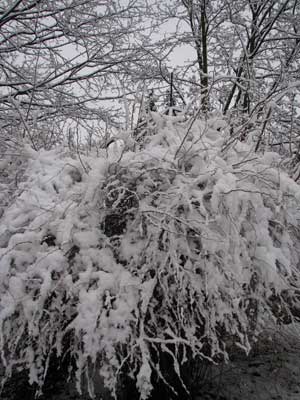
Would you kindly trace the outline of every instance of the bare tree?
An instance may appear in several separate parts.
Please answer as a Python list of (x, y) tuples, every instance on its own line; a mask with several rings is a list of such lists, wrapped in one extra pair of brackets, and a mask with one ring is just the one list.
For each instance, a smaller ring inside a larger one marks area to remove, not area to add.
[[(186, 43), (194, 48), (194, 59), (183, 68), (176, 70), (177, 83), (184, 87), (190, 87), (193, 92), (193, 104), (196, 97), (200, 98), (200, 108), (203, 115), (210, 110), (219, 110), (231, 121), (233, 126), (240, 127), (236, 131), (239, 137), (244, 136), (254, 124), (258, 133), (257, 148), (266, 141), (262, 138), (268, 136), (271, 141), (278, 141), (278, 132), (294, 136), (286, 127), (282, 117), (289, 108), (289, 122), (293, 118), (293, 129), (296, 133), (298, 121), (296, 113), (299, 75), (299, 56), (300, 38), (299, 34), (300, 4), (299, 0), (238, 0), (233, 2), (226, 0), (175, 0), (178, 12), (169, 15), (178, 21), (178, 28), (172, 39), (179, 47)], [(291, 90), (294, 97), (292, 111), (290, 105)]]
[(183, 5), (186, 9), (194, 43), (197, 56), (197, 62), (199, 70), (201, 90), (201, 101), (203, 112), (206, 113), (208, 108), (208, 31), (209, 24), (207, 12), (208, 0), (182, 0)]
[[(31, 140), (32, 147), (49, 146), (61, 138), (62, 127), (77, 125), (88, 130), (94, 130), (96, 125), (103, 121), (117, 124), (110, 100), (117, 100), (122, 98), (124, 94), (119, 88), (117, 76), (134, 74), (134, 67), (137, 63), (145, 65), (150, 57), (145, 39), (152, 29), (145, 30), (143, 15), (146, 15), (147, 4), (139, 0), (113, 1), (99, 2), (95, 0), (19, 0), (14, 2), (7, 0), (0, 5), (0, 123), (2, 142), (5, 135), (6, 144), (16, 137), (16, 133)], [(114, 107), (115, 114), (118, 107), (116, 101)]]

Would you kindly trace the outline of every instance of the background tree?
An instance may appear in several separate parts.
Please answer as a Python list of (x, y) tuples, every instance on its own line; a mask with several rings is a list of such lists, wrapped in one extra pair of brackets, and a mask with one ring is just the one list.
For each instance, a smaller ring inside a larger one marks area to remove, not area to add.
[(145, 41), (152, 31), (151, 23), (144, 21), (148, 5), (138, 0), (99, 2), (95, 0), (52, 0), (21, 0), (2, 2), (0, 10), (0, 51), (1, 55), (0, 70), (0, 112), (1, 142), (7, 145), (16, 145), (16, 136), (27, 137), (34, 148), (49, 147), (62, 139), (62, 133), (71, 129), (77, 131), (95, 131), (97, 126), (103, 126), (103, 121), (111, 126), (119, 125), (120, 105), (115, 101), (113, 105), (107, 100), (118, 100), (124, 96), (117, 78), (135, 73), (139, 65), (145, 66), (152, 57), (149, 51), (151, 46)]
[[(255, 135), (258, 150), (261, 144), (277, 145), (278, 141), (296, 141), (298, 121), (297, 114), (299, 86), (299, 35), (300, 5), (298, 0), (264, 0), (260, 1), (242, 0), (231, 2), (224, 0), (181, 0), (176, 2), (178, 11), (168, 14), (178, 22), (172, 39), (178, 46), (189, 45), (194, 51), (194, 57), (182, 67), (176, 69), (176, 80), (183, 90), (192, 94), (189, 100), (193, 104), (197, 103), (203, 116), (209, 111), (221, 111), (231, 123), (233, 134), (238, 138), (247, 136), (246, 132), (252, 131)], [(292, 111), (291, 102), (289, 96), (294, 97)]]

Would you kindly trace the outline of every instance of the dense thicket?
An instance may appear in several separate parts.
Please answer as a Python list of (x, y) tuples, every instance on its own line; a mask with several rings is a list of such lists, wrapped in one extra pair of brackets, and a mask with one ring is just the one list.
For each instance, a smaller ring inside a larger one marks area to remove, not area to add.
[[(29, 370), (30, 381), (42, 386), (51, 356), (70, 356), (79, 389), (83, 375), (89, 381), (95, 367), (114, 394), (124, 374), (133, 377), (142, 398), (148, 397), (156, 380), (176, 391), (175, 382), (180, 382), (185, 391), (189, 391), (182, 373), (187, 362), (198, 360), (214, 362), (226, 361), (235, 347), (248, 353), (253, 342), (264, 329), (278, 323), (290, 323), (298, 313), (299, 263), (299, 186), (279, 168), (279, 156), (272, 152), (255, 158), (248, 143), (229, 144), (230, 128), (221, 118), (189, 121), (183, 115), (174, 117), (151, 113), (157, 132), (147, 137), (135, 149), (117, 146), (101, 153), (98, 158), (81, 156), (81, 162), (69, 157), (63, 150), (41, 151), (24, 150), (28, 164), (14, 202), (5, 211), (1, 221), (0, 236), (0, 346), (2, 362), (8, 376), (17, 365)], [(93, 395), (92, 382), (88, 383), (89, 391)]]
[[(298, 96), (299, 88), (299, 0), (240, 0), (233, 2), (218, 0), (173, 0), (165, 3), (135, 1), (49, 0), (5, 0), (0, 5), (0, 309), (0, 344), (1, 364), (8, 378), (18, 370), (28, 371), (30, 383), (41, 389), (54, 360), (63, 360), (79, 391), (83, 387), (93, 397), (95, 376), (100, 376), (113, 395), (119, 396), (122, 385), (131, 383), (144, 400), (161, 387), (180, 398), (193, 396), (189, 368), (193, 365), (227, 361), (238, 348), (248, 353), (264, 329), (296, 321), (299, 317), (299, 187), (296, 182), (300, 177)], [(190, 60), (180, 67), (173, 66), (166, 56), (184, 45), (191, 49)]]

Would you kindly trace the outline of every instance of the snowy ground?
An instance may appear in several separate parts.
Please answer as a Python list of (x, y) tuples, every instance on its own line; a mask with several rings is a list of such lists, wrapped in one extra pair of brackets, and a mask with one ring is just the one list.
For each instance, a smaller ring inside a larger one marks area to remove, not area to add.
[(299, 327), (283, 327), (269, 340), (259, 345), (247, 359), (241, 355), (227, 365), (213, 369), (211, 374), (213, 385), (211, 392), (213, 399), (226, 400), (300, 400), (300, 350)]
[[(233, 361), (226, 365), (212, 368), (207, 379), (207, 383), (203, 389), (206, 395), (199, 395), (195, 400), (300, 400), (300, 342), (297, 327), (284, 327), (277, 332), (273, 338), (260, 344), (247, 359), (242, 355), (237, 356)], [(55, 377), (50, 383), (42, 400), (87, 400), (89, 396), (79, 396), (76, 392), (74, 383), (64, 383)], [(3, 400), (34, 400), (33, 390), (28, 389), (24, 390), (24, 380), (19, 378), (12, 381), (0, 397)]]

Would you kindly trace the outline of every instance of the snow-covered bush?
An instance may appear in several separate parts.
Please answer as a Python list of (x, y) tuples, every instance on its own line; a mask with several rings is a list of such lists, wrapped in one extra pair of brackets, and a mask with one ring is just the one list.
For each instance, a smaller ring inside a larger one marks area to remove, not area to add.
[(21, 145), (19, 149), (15, 149), (5, 148), (5, 144), (0, 140), (0, 149), (1, 147), (0, 156), (0, 219), (5, 209), (13, 200), (16, 193), (17, 195), (18, 188), (20, 183), (23, 179), (23, 175), (27, 167), (27, 153), (22, 150)]
[(299, 186), (278, 168), (279, 159), (276, 154), (255, 155), (248, 144), (239, 142), (231, 145), (226, 123), (221, 119), (184, 121), (179, 117), (168, 117), (153, 113), (158, 133), (146, 138), (142, 149), (136, 152), (123, 150), (116, 163), (105, 153), (99, 158), (72, 159), (59, 150), (32, 152), (26, 174), (27, 180), (20, 185), (18, 197), (2, 216), (0, 230), (0, 341), (1, 359), (8, 375), (17, 367), (29, 369), (30, 381), (42, 386), (52, 354), (61, 358), (67, 352), (77, 364), (70, 373), (76, 374), (79, 392), (83, 376), (92, 396), (93, 388), (89, 378), (95, 366), (114, 395), (123, 372), (134, 378), (142, 399), (150, 396), (155, 376), (167, 385), (172, 386), (164, 364), (168, 359), (168, 367), (185, 388), (181, 375), (182, 367), (193, 358), (213, 362), (227, 360), (233, 344), (249, 352), (252, 342), (265, 327), (280, 321), (289, 322), (297, 312), (297, 289), (299, 285), (300, 233), (298, 227), (300, 196)]

